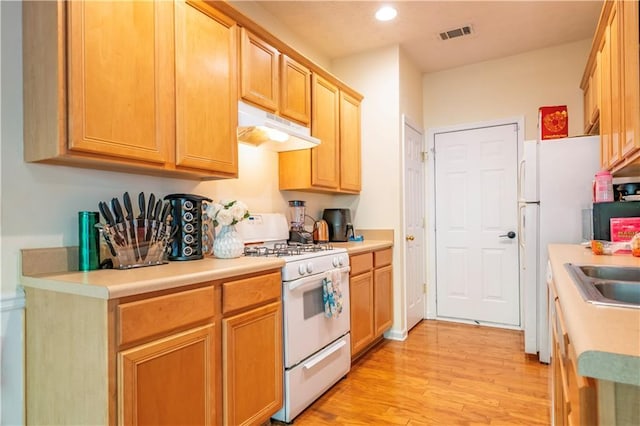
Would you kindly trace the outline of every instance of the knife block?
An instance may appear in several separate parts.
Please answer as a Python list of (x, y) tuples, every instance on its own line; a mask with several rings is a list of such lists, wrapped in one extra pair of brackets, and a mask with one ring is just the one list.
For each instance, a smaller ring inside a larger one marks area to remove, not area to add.
[(164, 199), (169, 201), (171, 205), (172, 226), (175, 230), (175, 235), (171, 243), (171, 249), (167, 259), (172, 260), (193, 260), (202, 259), (206, 251), (207, 247), (203, 245), (203, 240), (208, 240), (206, 233), (207, 231), (206, 220), (204, 213), (207, 206), (212, 200), (202, 196), (191, 194), (171, 194), (164, 197)]

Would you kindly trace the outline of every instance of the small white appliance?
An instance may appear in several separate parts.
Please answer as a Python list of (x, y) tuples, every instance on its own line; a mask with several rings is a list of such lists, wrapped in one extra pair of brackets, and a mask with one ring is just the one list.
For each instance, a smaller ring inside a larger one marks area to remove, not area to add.
[(525, 353), (538, 354), (540, 362), (548, 363), (550, 359), (550, 345), (547, 309), (547, 281), (548, 245), (555, 243), (581, 243), (583, 239), (583, 210), (592, 208), (592, 183), (595, 173), (599, 170), (600, 138), (596, 136), (589, 136), (535, 141), (525, 141), (522, 158), (519, 167), (519, 194), (520, 276), (523, 283)]
[[(284, 389), (284, 405), (272, 418), (289, 423), (309, 405), (349, 372), (351, 364), (350, 337), (349, 259), (346, 249), (334, 247), (330, 244), (287, 244), (289, 229), (285, 216), (281, 214), (255, 214), (239, 224), (238, 229), (245, 241), (245, 256), (278, 256), (286, 261), (282, 271)], [(338, 315), (326, 316), (323, 295), (323, 282), (327, 278), (341, 290), (342, 312)]]

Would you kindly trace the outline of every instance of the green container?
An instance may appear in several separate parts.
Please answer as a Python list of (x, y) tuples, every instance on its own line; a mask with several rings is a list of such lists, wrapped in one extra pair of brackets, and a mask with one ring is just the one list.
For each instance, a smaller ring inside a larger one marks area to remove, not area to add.
[(99, 268), (100, 259), (99, 244), (99, 231), (95, 226), (99, 221), (99, 212), (79, 211), (78, 216), (79, 253), (79, 271), (84, 271), (95, 270)]

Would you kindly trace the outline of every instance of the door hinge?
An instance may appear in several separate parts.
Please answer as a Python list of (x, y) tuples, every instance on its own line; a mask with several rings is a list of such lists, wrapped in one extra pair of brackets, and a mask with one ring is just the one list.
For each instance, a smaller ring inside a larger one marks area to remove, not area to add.
[(421, 151), (422, 158), (422, 162), (424, 162), (428, 160), (428, 151), (423, 151), (422, 153)]
[(427, 287), (426, 283), (423, 283), (423, 294), (426, 294), (427, 292)]

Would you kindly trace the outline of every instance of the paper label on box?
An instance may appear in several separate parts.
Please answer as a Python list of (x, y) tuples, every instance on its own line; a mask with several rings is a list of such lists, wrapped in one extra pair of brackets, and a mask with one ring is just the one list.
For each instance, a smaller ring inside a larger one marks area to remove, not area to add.
[(625, 218), (610, 218), (611, 242), (623, 242), (630, 241), (636, 233), (640, 232), (640, 217), (629, 217)]

